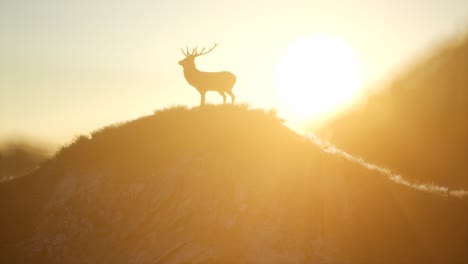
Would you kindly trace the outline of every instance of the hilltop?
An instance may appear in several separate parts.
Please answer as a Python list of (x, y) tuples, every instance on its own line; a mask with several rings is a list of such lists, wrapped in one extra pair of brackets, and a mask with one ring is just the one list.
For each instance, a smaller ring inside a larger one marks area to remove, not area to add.
[(222, 105), (207, 105), (202, 108), (174, 107), (157, 111), (152, 115), (103, 128), (89, 135), (83, 135), (62, 149), (39, 169), (27, 176), (0, 184), (0, 262), (6, 263), (292, 263), (466, 263), (468, 259), (466, 200), (412, 188), (388, 179), (384, 174), (338, 155), (287, 128), (274, 112), (242, 106)]
[(410, 180), (420, 182), (431, 182), (453, 188), (468, 189), (468, 49), (468, 35), (463, 38), (445, 43), (410, 66), (392, 79), (386, 87), (367, 97), (361, 105), (328, 123), (318, 134), (349, 153), (363, 157), (367, 160), (384, 166), (404, 175)]

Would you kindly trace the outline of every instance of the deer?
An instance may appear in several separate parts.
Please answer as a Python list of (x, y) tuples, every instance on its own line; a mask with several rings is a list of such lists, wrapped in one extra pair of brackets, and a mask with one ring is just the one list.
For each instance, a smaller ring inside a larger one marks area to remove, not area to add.
[(236, 82), (237, 78), (233, 73), (227, 71), (215, 72), (204, 72), (197, 69), (194, 61), (197, 57), (208, 54), (216, 48), (219, 43), (214, 43), (214, 46), (206, 51), (204, 47), (199, 53), (196, 46), (190, 53), (187, 46), (186, 50), (181, 49), (185, 57), (183, 60), (179, 61), (179, 65), (183, 66), (183, 71), (186, 81), (198, 91), (201, 97), (200, 106), (205, 105), (205, 95), (207, 91), (217, 91), (223, 98), (223, 103), (226, 104), (226, 93), (231, 97), (231, 103), (234, 104), (235, 100), (235, 96), (232, 92), (233, 87)]

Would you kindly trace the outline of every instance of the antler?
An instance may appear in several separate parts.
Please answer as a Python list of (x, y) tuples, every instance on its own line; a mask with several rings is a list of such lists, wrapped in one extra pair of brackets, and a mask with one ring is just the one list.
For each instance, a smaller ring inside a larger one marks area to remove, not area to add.
[(199, 56), (207, 54), (213, 50), (219, 43), (214, 43), (214, 46), (207, 51), (205, 52), (204, 53), (205, 47), (203, 47), (200, 53), (197, 52), (195, 48), (195, 54), (193, 55), (198, 56)]
[(191, 52), (190, 53), (188, 47), (186, 47), (186, 51), (185, 52), (182, 48), (181, 50), (183, 54), (187, 57), (193, 55), (194, 51), (195, 53), (195, 48), (191, 50), (193, 51)]
[(214, 46), (208, 50), (209, 51), (204, 52), (206, 48), (204, 46), (202, 49), (199, 54), (198, 50), (197, 52), (197, 47), (193, 48), (191, 53), (189, 50), (187, 46), (185, 51), (182, 49), (181, 49), (183, 54), (187, 57), (190, 56), (195, 56), (195, 57), (207, 54), (213, 50), (219, 43), (214, 43)]

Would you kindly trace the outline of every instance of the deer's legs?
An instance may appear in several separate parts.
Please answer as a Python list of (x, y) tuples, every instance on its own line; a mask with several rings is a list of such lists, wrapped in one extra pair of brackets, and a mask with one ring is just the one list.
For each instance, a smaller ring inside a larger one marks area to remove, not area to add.
[(233, 91), (226, 91), (226, 93), (230, 95), (231, 99), (231, 103), (234, 104), (235, 100), (235, 95), (231, 92)]
[(203, 106), (205, 103), (205, 92), (202, 92), (200, 93), (201, 97), (200, 106)]
[(226, 96), (223, 91), (218, 91), (218, 92), (223, 98), (223, 103), (226, 103)]

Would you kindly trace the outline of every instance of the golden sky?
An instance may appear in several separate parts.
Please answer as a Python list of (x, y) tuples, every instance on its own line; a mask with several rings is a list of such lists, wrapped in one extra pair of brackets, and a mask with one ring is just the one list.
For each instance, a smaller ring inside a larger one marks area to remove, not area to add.
[[(233, 1), (221, 0), (175, 1), (168, 0), (138, 1), (93, 0), (75, 1), (51, 0), (1, 0), (0, 5), (0, 140), (14, 136), (30, 137), (56, 144), (64, 144), (77, 135), (88, 133), (105, 125), (149, 114), (156, 109), (180, 104), (194, 106), (199, 104), (199, 93), (187, 84), (177, 62), (183, 58), (180, 47), (209, 46), (214, 42), (221, 43), (212, 53), (196, 60), (198, 69), (209, 71), (229, 70), (237, 75), (238, 81), (234, 89), (238, 102), (246, 102), (258, 107), (278, 107), (280, 102), (275, 75), (279, 60), (289, 45), (299, 38), (316, 34), (332, 35), (344, 40), (356, 53), (362, 64), (363, 86), (367, 87), (376, 82), (386, 78), (397, 69), (441, 41), (465, 30), (468, 22), (468, 0), (441, 0), (385, 1), (356, 0), (338, 1), (290, 0), (286, 1), (242, 0)], [(219, 95), (207, 93), (207, 102), (220, 102)]]

